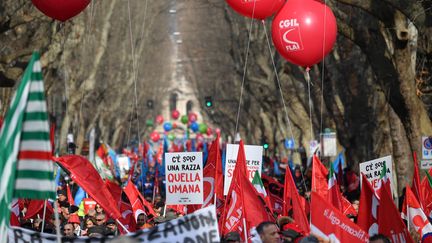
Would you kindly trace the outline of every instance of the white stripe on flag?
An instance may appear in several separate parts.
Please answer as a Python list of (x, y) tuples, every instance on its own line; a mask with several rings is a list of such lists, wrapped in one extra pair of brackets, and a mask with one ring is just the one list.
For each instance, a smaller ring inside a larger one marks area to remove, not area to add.
[(50, 132), (48, 124), (46, 120), (42, 120), (44, 121), (25, 121), (23, 124), (23, 129), (21, 130), (28, 132)]
[(20, 136), (16, 136), (13, 145), (12, 151), (9, 155), (5, 164), (3, 171), (1, 175), (1, 180), (3, 181), (0, 185), (0, 201), (5, 199), (4, 198), (6, 193), (9, 186), (9, 182), (12, 172), (12, 168), (16, 160), (18, 153), (20, 138)]
[(46, 104), (44, 100), (42, 101), (30, 101), (27, 103), (26, 112), (46, 112)]
[(42, 71), (41, 64), (40, 60), (36, 60), (33, 65), (33, 67), (32, 71), (35, 72), (40, 72)]
[(50, 190), (54, 191), (55, 185), (54, 180), (50, 180), (32, 179), (26, 179), (16, 178), (15, 190), (31, 190), (38, 191), (36, 190), (42, 191), (46, 191)]
[(44, 84), (42, 80), (31, 80), (31, 89), (30, 87), (31, 92), (45, 92), (44, 88)]
[(20, 170), (28, 170), (43, 171), (52, 172), (53, 168), (52, 161), (48, 160), (39, 160), (25, 159), (23, 160), (19, 160), (19, 163), (17, 163), (17, 169)]
[(51, 152), (51, 144), (49, 140), (22, 140), (20, 144), (20, 150), (23, 151), (36, 151), (47, 152)]
[(6, 139), (6, 144), (8, 144), (10, 139), (11, 139), (12, 134), (15, 132), (17, 124), (18, 124), (18, 120), (21, 115), (23, 115), (23, 112), (26, 106), (27, 100), (29, 89), (29, 85), (26, 85), (21, 96), (22, 97), (26, 97), (26, 99), (20, 99), (16, 109), (9, 124), (8, 124), (5, 122), (2, 126), (2, 131), (4, 128), (5, 130), (8, 125), (11, 127), (7, 127), (8, 131)]

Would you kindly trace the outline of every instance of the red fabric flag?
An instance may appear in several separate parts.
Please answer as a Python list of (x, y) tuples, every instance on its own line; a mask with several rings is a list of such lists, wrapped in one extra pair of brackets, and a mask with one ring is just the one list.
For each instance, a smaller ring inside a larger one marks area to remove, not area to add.
[(349, 203), (348, 199), (341, 195), (342, 205), (343, 210), (342, 211), (344, 215), (350, 215), (357, 216), (358, 213), (357, 212), (350, 202)]
[[(263, 173), (261, 176), (264, 186), (267, 190), (268, 194), (269, 195), (272, 208), (272, 211), (278, 214), (279, 215), (281, 215), (283, 211), (283, 195), (284, 189), (283, 191), (284, 186), (280, 183), (274, 179), (268, 176)], [(289, 211), (289, 207), (287, 210)]]
[[(26, 214), (24, 218), (25, 219), (30, 219), (35, 217), (39, 214), (39, 218), (43, 218), (43, 213), (45, 200), (30, 200), (29, 204), (28, 205)], [(46, 205), (46, 210), (45, 219), (47, 220), (51, 219), (51, 218), (54, 213), (53, 207), (52, 207), (50, 203), (47, 202)]]
[[(130, 232), (135, 232), (136, 230), (136, 222), (133, 211), (132, 206), (128, 203), (121, 201), (119, 203), (119, 208), (122, 216), (119, 220), (125, 227)], [(121, 234), (125, 234), (128, 233), (124, 231), (123, 227), (118, 227), (119, 231), (120, 229)]]
[(74, 199), (71, 192), (69, 184), (66, 184), (66, 189), (67, 193), (68, 203), (71, 205), (75, 205)]
[(317, 192), (322, 198), (327, 198), (328, 192), (328, 188), (327, 177), (328, 171), (316, 155), (313, 156), (312, 177), (312, 190), (313, 192)]
[(364, 174), (362, 174), (362, 178), (361, 193), (359, 203), (359, 208), (357, 220), (357, 224), (364, 230), (370, 234), (373, 235), (378, 233), (378, 210), (379, 200), (377, 196), (375, 195), (374, 190)]
[(427, 235), (432, 233), (432, 226), (422, 209), (421, 210), (420, 204), (417, 199), (413, 192), (407, 184), (406, 189), (405, 205), (407, 205), (408, 210), (407, 215), (408, 213), (408, 220), (410, 221), (410, 225), (414, 227), (415, 230), (421, 237), (422, 238)]
[[(244, 228), (249, 229), (256, 226), (263, 221), (275, 221), (269, 215), (265, 209), (265, 203), (260, 198), (254, 187), (249, 180), (246, 173), (246, 161), (244, 151), (244, 145), (242, 141), (240, 141), (239, 151), (235, 168), (233, 174), (233, 178), (227, 197), (225, 204), (225, 211), (221, 221), (222, 225), (221, 226), (222, 235), (232, 231), (236, 231), (240, 233), (241, 237), (245, 242), (245, 235)], [(246, 222), (246, 226), (244, 225), (244, 221)]]
[(54, 162), (55, 161), (71, 173), (71, 178), (89, 194), (97, 203), (101, 205), (110, 218), (119, 219), (121, 215), (117, 206), (117, 201), (115, 200), (100, 176), (94, 167), (85, 157), (77, 155), (68, 155), (57, 158), (53, 158)]
[(215, 202), (214, 197), (216, 193), (216, 205), (218, 209), (223, 205), (223, 179), (222, 166), (220, 150), (219, 145), (219, 134), (213, 142), (210, 148), (209, 153), (206, 164), (203, 171), (203, 177), (204, 197), (204, 201), (202, 205), (189, 205), (188, 212), (191, 213), (201, 208), (207, 207)]
[(188, 210), (186, 206), (185, 205), (181, 205), (179, 204), (177, 205), (167, 205), (166, 208), (169, 209), (170, 209), (180, 214), (185, 215), (186, 215), (186, 211)]
[(412, 184), (411, 186), (414, 194), (421, 206), (422, 209), (423, 207), (423, 199), (420, 192), (420, 178), (419, 167), (416, 153), (414, 150), (413, 154), (414, 168), (414, 172), (412, 180)]
[(285, 174), (284, 197), (284, 206), (283, 215), (288, 217), (288, 205), (292, 205), (293, 213), (292, 211), (292, 216), (295, 221), (299, 227), (303, 232), (307, 234), (310, 232), (309, 223), (307, 217), (305, 213), (305, 209), (302, 205), (301, 199), (296, 187), (291, 173), (289, 169), (287, 169)]
[(432, 173), (432, 169), (431, 169), (426, 173), (427, 177), (426, 175), (421, 182), (420, 187), (421, 199), (422, 197), (423, 202), (422, 207), (423, 205), (423, 209), (426, 215), (430, 217), (431, 216), (432, 206), (432, 179), (430, 182), (428, 178), (428, 177), (432, 177), (429, 175)]
[(126, 194), (132, 207), (135, 218), (137, 218), (137, 217), (140, 213), (141, 212), (146, 214), (144, 207), (138, 195), (139, 195), (139, 191), (137, 190), (135, 185), (133, 184), (131, 180), (129, 180), (126, 186), (123, 190), (125, 194)]
[(114, 182), (107, 179), (105, 179), (105, 184), (116, 202), (117, 202), (121, 201), (121, 197), (122, 189), (119, 185)]
[(386, 236), (392, 240), (392, 242), (413, 242), (413, 241), (407, 228), (401, 218), (399, 212), (393, 202), (391, 195), (391, 193), (385, 185), (380, 188), (380, 200), (378, 210), (378, 233), (382, 234)]
[(369, 242), (369, 238), (368, 234), (357, 225), (350, 220), (337, 209), (331, 205), (328, 201), (323, 198), (316, 192), (312, 192), (311, 195), (312, 200), (311, 205), (311, 233), (321, 237), (328, 241), (333, 242)]

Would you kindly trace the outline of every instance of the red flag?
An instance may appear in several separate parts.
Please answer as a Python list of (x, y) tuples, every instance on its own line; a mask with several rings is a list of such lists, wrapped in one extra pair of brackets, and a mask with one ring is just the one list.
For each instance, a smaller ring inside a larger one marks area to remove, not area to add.
[[(283, 190), (284, 186), (280, 183), (274, 179), (268, 176), (263, 173), (261, 176), (264, 186), (267, 190), (268, 194), (269, 195), (272, 208), (272, 211), (278, 214), (282, 214), (283, 210), (283, 194)], [(289, 207), (287, 210), (289, 211)]]
[(283, 215), (288, 217), (288, 205), (292, 205), (293, 212), (292, 214), (295, 221), (299, 227), (303, 232), (307, 234), (310, 232), (309, 223), (307, 217), (305, 213), (305, 209), (302, 205), (299, 194), (296, 187), (291, 173), (289, 169), (287, 169), (285, 174), (284, 197), (284, 206)]
[(67, 193), (68, 203), (71, 205), (75, 205), (74, 199), (71, 192), (69, 184), (66, 184), (66, 189)]
[(432, 169), (430, 169), (427, 173), (426, 171), (426, 175), (421, 182), (420, 187), (421, 199), (422, 197), (423, 202), (422, 206), (424, 211), (427, 216), (430, 216), (432, 209), (432, 179), (430, 174), (432, 173)]
[(184, 205), (177, 204), (179, 205), (167, 205), (166, 208), (169, 209), (167, 208), (171, 209), (176, 212), (183, 215), (186, 215), (187, 209), (188, 208)]
[(107, 179), (105, 179), (105, 184), (116, 202), (122, 201), (121, 200), (121, 196), (122, 190), (120, 186), (114, 182)]
[(328, 171), (316, 155), (313, 156), (312, 177), (312, 191), (316, 192), (323, 198), (327, 198), (328, 192), (328, 188), (327, 177)]
[(311, 233), (324, 238), (324, 240), (332, 242), (369, 242), (369, 238), (368, 234), (344, 215), (337, 209), (331, 205), (328, 201), (324, 199), (316, 192), (312, 192), (311, 195), (312, 200), (311, 205)]
[(421, 237), (422, 238), (428, 234), (432, 234), (432, 226), (422, 209), (421, 210), (420, 204), (416, 198), (413, 192), (407, 184), (406, 189), (405, 205), (407, 205), (408, 211), (408, 220), (410, 221), (410, 225), (414, 227), (415, 230)]
[(201, 208), (207, 207), (215, 202), (214, 198), (215, 194), (217, 198), (216, 204), (217, 208), (218, 208), (224, 205), (222, 203), (224, 199), (223, 196), (223, 178), (221, 156), (220, 152), (219, 143), (220, 136), (218, 135), (210, 147), (209, 153), (206, 164), (203, 171), (203, 177), (204, 185), (203, 183), (204, 191), (204, 201), (202, 205), (190, 205), (188, 208), (188, 212), (190, 213)]
[[(133, 211), (132, 206), (128, 203), (121, 201), (119, 203), (119, 208), (122, 216), (119, 220), (126, 228), (130, 232), (135, 232), (136, 230), (136, 222)], [(126, 233), (122, 227), (119, 227), (121, 234), (126, 234)]]
[(100, 204), (105, 211), (108, 215), (110, 217), (117, 219), (121, 217), (121, 215), (117, 207), (117, 203), (110, 192), (100, 176), (92, 164), (84, 157), (77, 155), (66, 155), (58, 158), (54, 158), (54, 160), (71, 173), (71, 178), (80, 186), (99, 204)]
[[(40, 218), (43, 218), (43, 213), (45, 200), (30, 200), (29, 204), (28, 205), (26, 214), (24, 218), (25, 219), (29, 219), (33, 218), (37, 215), (39, 215)], [(54, 211), (50, 203), (47, 202), (46, 205), (46, 210), (45, 219), (47, 220), (51, 219), (51, 217), (54, 213)]]
[(139, 192), (134, 185), (131, 180), (129, 180), (126, 186), (123, 190), (124, 192), (127, 196), (129, 200), (133, 210), (135, 217), (137, 217), (140, 212), (146, 213), (145, 212), (145, 210), (139, 197)]
[(423, 199), (420, 192), (420, 176), (417, 157), (415, 150), (413, 153), (414, 167), (414, 172), (412, 180), (412, 184), (411, 186), (414, 194), (421, 206), (422, 209), (423, 207)]
[(374, 190), (364, 174), (362, 174), (362, 178), (361, 193), (359, 203), (359, 208), (357, 220), (357, 224), (364, 230), (372, 235), (378, 233), (378, 210), (379, 200), (377, 196), (375, 195)]
[[(244, 151), (244, 145), (242, 141), (240, 141), (239, 150), (236, 165), (233, 174), (233, 178), (227, 197), (225, 204), (225, 211), (221, 221), (223, 225), (221, 226), (223, 236), (228, 232), (235, 231), (239, 232), (245, 242), (244, 228), (248, 229), (256, 226), (263, 221), (274, 221), (268, 214), (265, 208), (265, 203), (260, 198), (254, 187), (249, 180), (246, 173), (246, 161)], [(245, 221), (246, 227), (244, 224)]]
[(382, 186), (380, 189), (380, 200), (378, 210), (378, 233), (382, 234), (393, 240), (391, 242), (413, 242), (413, 241), (407, 228), (401, 219), (400, 214), (393, 202), (391, 195), (386, 186)]

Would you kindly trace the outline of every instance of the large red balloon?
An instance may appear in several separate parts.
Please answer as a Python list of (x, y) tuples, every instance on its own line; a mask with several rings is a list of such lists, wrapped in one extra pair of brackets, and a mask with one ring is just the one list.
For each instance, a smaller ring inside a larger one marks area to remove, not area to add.
[(290, 62), (301, 66), (308, 67), (320, 62), (331, 50), (336, 40), (337, 30), (336, 19), (331, 9), (321, 2), (313, 0), (289, 0), (277, 14), (274, 19), (272, 25), (272, 37), (276, 48), (281, 55)]
[(278, 11), (282, 7), (286, 0), (226, 0), (227, 3), (237, 12), (247, 17), (258, 19), (264, 19), (271, 16)]
[(81, 12), (87, 7), (91, 0), (32, 0), (32, 2), (41, 12), (50, 17), (64, 22), (65, 21), (77, 15)]

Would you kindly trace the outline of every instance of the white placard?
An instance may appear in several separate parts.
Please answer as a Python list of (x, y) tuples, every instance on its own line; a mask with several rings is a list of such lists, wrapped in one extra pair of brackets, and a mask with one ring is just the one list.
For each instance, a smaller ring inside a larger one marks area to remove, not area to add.
[(321, 145), (322, 147), (322, 155), (326, 157), (330, 157), (338, 155), (337, 154), (337, 144), (336, 133), (325, 133), (323, 134), (322, 135)]
[(119, 168), (119, 172), (122, 179), (123, 178), (128, 175), (128, 174), (130, 167), (130, 158), (125, 155), (117, 155), (117, 163)]
[[(252, 181), (255, 171), (258, 171), (261, 176), (262, 164), (263, 146), (251, 145), (244, 145), (245, 152), (246, 162), (248, 173), (248, 177), (250, 181)], [(236, 163), (239, 146), (238, 144), (227, 144), (226, 156), (225, 167), (224, 191), (224, 195), (227, 195), (228, 193)]]
[(429, 138), (431, 137), (423, 136), (422, 139), (422, 159), (427, 160), (431, 160), (432, 158), (432, 139)]
[(203, 163), (202, 152), (181, 152), (179, 153), (165, 153), (165, 163), (166, 185), (166, 205), (176, 205), (203, 204)]
[[(392, 192), (394, 191), (393, 178), (393, 170), (392, 159), (391, 155), (383, 157), (362, 163), (360, 163), (360, 172), (363, 173), (371, 184), (376, 192), (379, 188), (379, 180), (381, 176), (381, 173), (384, 163), (386, 164), (387, 172), (387, 176), (390, 180), (391, 184), (391, 188)], [(362, 176), (359, 177), (362, 178)]]

